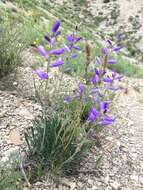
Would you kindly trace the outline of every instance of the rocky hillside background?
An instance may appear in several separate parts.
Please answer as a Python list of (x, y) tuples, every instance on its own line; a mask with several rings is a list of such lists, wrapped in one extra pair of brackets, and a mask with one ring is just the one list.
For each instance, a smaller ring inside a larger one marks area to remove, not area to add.
[(53, 16), (60, 19), (71, 25), (72, 27), (78, 24), (79, 30), (86, 32), (89, 31), (93, 34), (93, 38), (99, 36), (101, 36), (103, 40), (108, 37), (114, 38), (119, 34), (123, 34), (124, 40), (124, 44), (128, 51), (127, 53), (128, 57), (134, 58), (138, 61), (134, 61), (138, 64), (141, 64), (143, 61), (143, 1), (141, 0), (30, 0), (32, 1), (25, 0), (19, 1), (21, 0), (1, 0), (1, 6), (5, 8), (10, 6), (14, 14), (22, 11), (18, 9), (21, 9), (27, 12), (31, 16), (34, 9), (34, 14), (39, 11), (44, 13), (44, 20), (47, 19), (47, 15)]

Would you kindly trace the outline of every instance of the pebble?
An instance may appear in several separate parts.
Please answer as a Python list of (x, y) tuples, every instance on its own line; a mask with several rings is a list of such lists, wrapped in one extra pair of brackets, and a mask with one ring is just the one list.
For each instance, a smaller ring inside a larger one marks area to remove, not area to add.
[(111, 182), (110, 185), (113, 189), (114, 190), (118, 190), (120, 186), (121, 185), (117, 182), (115, 180), (112, 184)]

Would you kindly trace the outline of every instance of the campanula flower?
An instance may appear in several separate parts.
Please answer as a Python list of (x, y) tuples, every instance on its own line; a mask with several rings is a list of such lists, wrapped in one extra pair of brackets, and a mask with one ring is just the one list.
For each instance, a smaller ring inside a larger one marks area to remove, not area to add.
[(79, 41), (80, 41), (81, 38), (77, 37), (75, 34), (71, 35), (67, 34), (66, 37), (67, 40), (69, 44), (69, 48), (72, 49), (74, 48), (75, 49), (79, 51), (80, 49), (80, 47), (76, 45), (75, 44)]
[(109, 126), (107, 125), (111, 125), (115, 122), (115, 118), (112, 116), (108, 117), (110, 116), (105, 116), (102, 120), (102, 125)]
[(80, 98), (82, 96), (85, 91), (85, 87), (83, 83), (80, 83), (79, 86), (79, 90)]
[(97, 97), (95, 96), (93, 96), (93, 99), (94, 103), (97, 103), (98, 101)]
[(96, 73), (90, 80), (91, 84), (96, 85), (99, 81), (100, 80), (98, 75)]
[(38, 49), (39, 53), (43, 56), (45, 57), (48, 56), (48, 52), (45, 50), (44, 46), (40, 45), (39, 44)]
[(115, 64), (116, 62), (116, 60), (114, 59), (111, 59), (107, 60), (107, 63), (110, 64)]
[(52, 67), (59, 67), (64, 64), (64, 60), (63, 62), (62, 58), (60, 58), (54, 62), (51, 66)]
[(112, 83), (113, 82), (113, 78), (112, 78), (108, 76), (106, 77), (102, 80), (106, 83)]
[(89, 112), (88, 117), (88, 121), (93, 122), (95, 122), (100, 115), (100, 112), (95, 109), (97, 108), (92, 107)]
[(98, 92), (98, 88), (93, 88), (90, 90), (90, 94), (94, 94)]
[(63, 49), (65, 48), (61, 48), (59, 49), (51, 50), (50, 53), (54, 55), (58, 55), (63, 54), (65, 50)]
[(73, 46), (73, 48), (79, 51), (80, 51), (80, 47), (76, 46)]
[(61, 34), (61, 31), (57, 31), (59, 32), (56, 32), (55, 36), (57, 37), (58, 36)]
[(42, 80), (43, 80), (48, 78), (48, 74), (42, 70), (40, 69), (38, 69), (34, 71), (35, 75), (36, 73), (38, 77)]
[(105, 47), (101, 49), (102, 54), (105, 55), (106, 55), (108, 50), (107, 51), (107, 47), (106, 49)]
[(66, 37), (66, 38), (70, 45), (71, 44), (73, 43), (73, 39), (71, 35), (67, 34)]
[(72, 54), (71, 57), (73, 59), (77, 58), (78, 55), (76, 54)]
[(100, 112), (106, 113), (109, 106), (109, 103), (111, 102), (107, 101), (103, 101), (105, 102), (101, 102), (100, 105)]
[(64, 98), (64, 102), (65, 104), (69, 104), (71, 100), (71, 97), (69, 96), (65, 96)]
[(60, 21), (56, 21), (52, 29), (52, 32), (55, 33), (57, 32), (60, 26)]
[(120, 46), (116, 46), (118, 47), (115, 47), (111, 50), (117, 52), (118, 52), (123, 48)]

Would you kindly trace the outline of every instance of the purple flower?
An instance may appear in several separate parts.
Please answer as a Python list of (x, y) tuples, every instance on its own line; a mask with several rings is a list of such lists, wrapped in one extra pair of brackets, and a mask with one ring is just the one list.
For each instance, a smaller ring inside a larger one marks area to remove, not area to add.
[(107, 83), (112, 83), (113, 82), (113, 78), (111, 78), (108, 76), (104, 78), (103, 81)]
[(89, 112), (88, 117), (88, 121), (93, 122), (95, 122), (100, 114), (99, 110), (98, 112), (94, 107), (92, 107)]
[(54, 62), (51, 66), (52, 67), (59, 67), (64, 64), (63, 60), (60, 58)]
[(99, 81), (99, 76), (95, 74), (90, 80), (90, 82), (94, 85), (96, 85)]
[(96, 88), (94, 88), (90, 90), (90, 94), (94, 94), (98, 92), (98, 89)]
[(116, 46), (118, 47), (115, 47), (111, 50), (117, 52), (118, 52), (123, 48), (120, 46)]
[(72, 54), (71, 57), (73, 59), (74, 59), (79, 55), (75, 54)]
[(83, 83), (80, 83), (79, 86), (79, 90), (80, 98), (82, 96), (85, 91), (85, 87)]
[(52, 32), (55, 33), (56, 33), (60, 26), (60, 21), (56, 21), (52, 29)]
[(39, 45), (38, 48), (39, 53), (43, 56), (45, 57), (49, 55), (48, 54), (44, 47), (45, 46)]
[(65, 96), (64, 98), (64, 102), (65, 104), (69, 104), (71, 100), (70, 96)]
[(40, 69), (38, 69), (34, 71), (35, 75), (36, 73), (40, 79), (43, 80), (48, 78), (48, 74), (42, 70)]
[(123, 77), (123, 75), (119, 75), (118, 73), (114, 71), (112, 74), (112, 77), (116, 80), (122, 81), (121, 80)]
[(100, 105), (100, 111), (104, 113), (106, 113), (110, 102), (108, 101), (103, 101), (105, 102), (101, 102)]
[(107, 53), (107, 48), (102, 48), (101, 51), (103, 55), (106, 55)]
[(99, 77), (103, 74), (106, 74), (102, 71), (104, 70), (99, 69), (95, 69), (96, 76), (97, 74)]
[(107, 125), (111, 125), (115, 122), (115, 118), (112, 116), (108, 117), (110, 116), (105, 116), (102, 120), (102, 125), (109, 126)]
[(58, 36), (61, 34), (61, 31), (57, 31), (59, 32), (56, 32), (55, 36), (57, 37)]
[(115, 64), (116, 62), (116, 60), (115, 59), (114, 59), (107, 60), (107, 63), (110, 64)]
[(63, 49), (65, 48), (63, 48), (59, 49), (51, 50), (50, 53), (54, 55), (58, 55), (63, 54), (65, 50)]
[(73, 46), (73, 48), (79, 51), (80, 51), (80, 47), (76, 46)]
[(97, 103), (98, 101), (97, 97), (95, 95), (93, 98), (94, 103)]
[(66, 38), (70, 45), (71, 44), (73, 43), (73, 39), (71, 35), (67, 34), (66, 37)]
[(56, 38), (54, 37), (52, 38), (51, 39), (50, 45), (51, 49), (55, 44), (56, 42)]

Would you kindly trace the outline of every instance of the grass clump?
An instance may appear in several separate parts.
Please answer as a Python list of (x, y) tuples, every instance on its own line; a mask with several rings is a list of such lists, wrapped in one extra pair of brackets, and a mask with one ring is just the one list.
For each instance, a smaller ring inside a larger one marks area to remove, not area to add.
[(5, 162), (0, 162), (0, 189), (3, 190), (22, 190), (23, 188), (23, 177), (20, 170), (17, 169), (18, 164), (19, 164), (16, 158), (15, 159), (15, 155), (13, 155)]
[(22, 40), (20, 29), (15, 23), (15, 25), (11, 25), (13, 24), (8, 22), (3, 23), (3, 21), (0, 25), (0, 77), (1, 77), (15, 70), (21, 63), (21, 52), (25, 49), (24, 44)]
[(112, 69), (116, 70), (117, 72), (126, 75), (124, 76), (132, 77), (143, 78), (143, 69), (139, 66), (131, 63), (127, 60), (125, 58), (124, 60), (122, 56), (118, 56), (117, 59), (117, 64), (112, 65), (111, 64), (109, 68)]
[(79, 133), (79, 126), (77, 127), (75, 120), (71, 120), (68, 118), (64, 119), (62, 115), (57, 115), (49, 119), (47, 118), (43, 118), (43, 117), (39, 119), (34, 121), (34, 124), (32, 128), (27, 130), (25, 133), (25, 138), (32, 157), (43, 161), (39, 163), (43, 165), (39, 168), (43, 168), (47, 165), (55, 175), (61, 175), (65, 173), (71, 172), (75, 170), (79, 163), (79, 162), (90, 146), (90, 141), (86, 140), (82, 137), (80, 137), (76, 138)]

